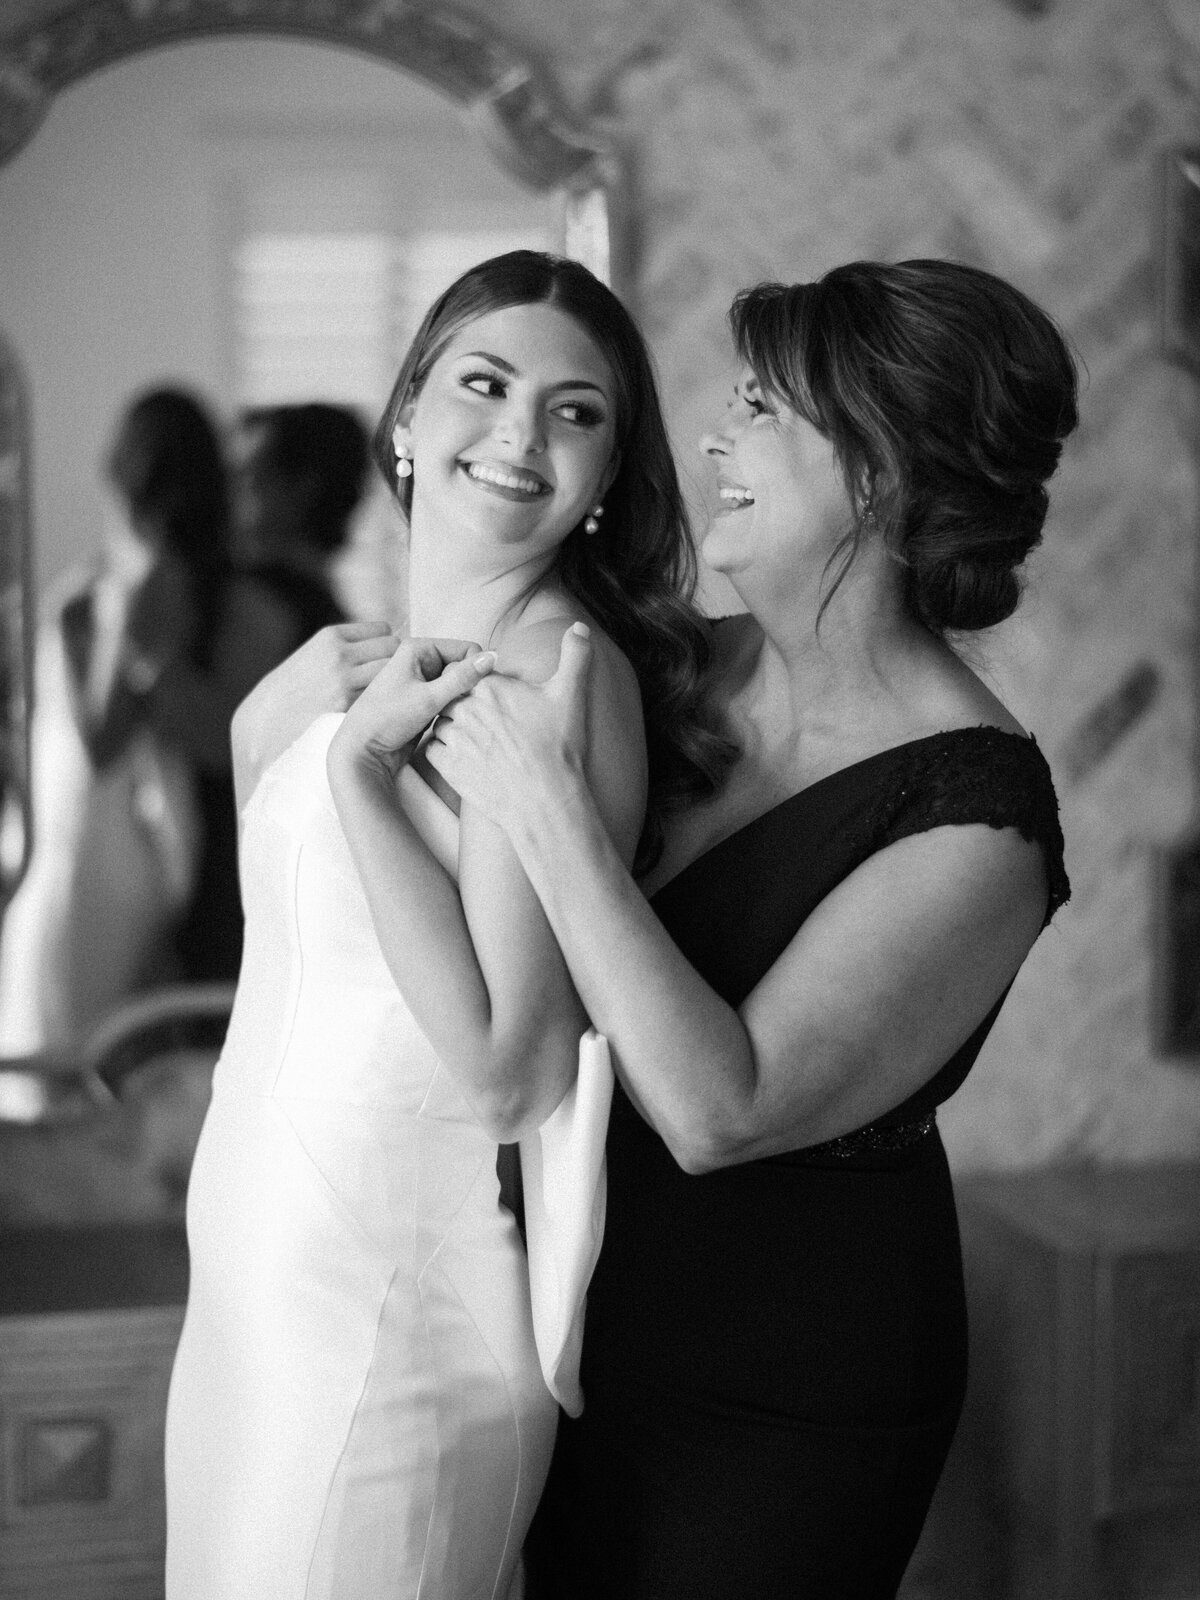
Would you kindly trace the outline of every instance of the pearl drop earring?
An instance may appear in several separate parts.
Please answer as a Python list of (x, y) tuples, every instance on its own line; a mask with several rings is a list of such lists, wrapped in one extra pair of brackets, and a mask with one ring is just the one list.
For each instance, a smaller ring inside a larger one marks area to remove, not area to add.
[(604, 513), (603, 503), (597, 502), (591, 509), (583, 524), (585, 534), (592, 536), (598, 532), (600, 525), (600, 519)]
[(402, 425), (398, 424), (393, 432), (392, 441), (396, 459), (395, 466), (396, 479), (401, 480), (411, 476), (413, 468), (410, 458), (411, 453), (408, 444), (404, 441)]

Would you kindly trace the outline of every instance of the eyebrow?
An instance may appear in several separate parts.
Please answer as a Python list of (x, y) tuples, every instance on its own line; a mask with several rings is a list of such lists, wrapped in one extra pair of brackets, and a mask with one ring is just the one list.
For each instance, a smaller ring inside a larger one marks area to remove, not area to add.
[[(520, 376), (518, 369), (506, 360), (493, 353), (482, 350), (463, 352), (459, 359), (483, 359), (491, 363), (510, 376)], [(607, 399), (607, 393), (602, 386), (589, 379), (569, 379), (550, 386), (552, 392), (573, 389), (587, 389), (595, 391)]]

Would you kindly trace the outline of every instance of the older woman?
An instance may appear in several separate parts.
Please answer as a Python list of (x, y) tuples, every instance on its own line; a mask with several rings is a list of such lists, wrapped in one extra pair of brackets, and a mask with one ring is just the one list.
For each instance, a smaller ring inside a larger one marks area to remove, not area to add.
[(713, 693), (741, 754), (720, 790), (675, 814), (658, 864), (636, 885), (609, 841), (581, 771), (588, 640), (576, 630), (565, 636), (559, 673), (541, 690), (497, 675), (441, 720), (428, 757), (443, 777), (505, 830), (545, 910), (590, 1018), (609, 1038), (620, 1081), (609, 1137), (609, 1217), (585, 1326), (582, 1418), (564, 1422), (531, 1547), (532, 1593), (564, 1597), (863, 1600), (894, 1595), (922, 1524), (958, 1418), (965, 1374), (966, 1330), (956, 1210), (934, 1112), (969, 1072), (1028, 949), (1068, 894), (1053, 783), (1036, 744), (948, 641), (1005, 619), (1018, 603), (1020, 565), (1041, 537), (1049, 480), (1076, 417), (1074, 364), (1054, 324), (1019, 292), (989, 274), (953, 263), (849, 264), (808, 285), (764, 285), (738, 296), (730, 316), (741, 369), (727, 412), (701, 446), (716, 469), (721, 504), (702, 544), (706, 562), (729, 577), (748, 610), (715, 625)]

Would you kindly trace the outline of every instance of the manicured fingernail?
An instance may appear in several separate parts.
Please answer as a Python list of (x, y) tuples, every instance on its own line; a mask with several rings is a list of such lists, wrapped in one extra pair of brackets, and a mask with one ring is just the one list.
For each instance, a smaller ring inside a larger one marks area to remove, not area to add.
[(477, 673), (482, 676), (491, 670), (495, 665), (497, 658), (497, 652), (493, 650), (481, 652), (472, 658), (472, 663)]
[(576, 621), (572, 626), (570, 631), (581, 638), (590, 638), (590, 629), (588, 625), (581, 621)]

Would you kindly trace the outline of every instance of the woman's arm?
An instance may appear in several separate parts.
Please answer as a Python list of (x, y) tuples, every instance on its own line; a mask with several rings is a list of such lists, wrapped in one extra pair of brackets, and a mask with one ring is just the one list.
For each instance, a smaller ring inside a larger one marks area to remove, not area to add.
[(875, 854), (822, 901), (740, 1009), (729, 1006), (688, 963), (656, 918), (606, 837), (582, 777), (571, 727), (587, 670), (587, 645), (566, 638), (557, 699), (498, 683), (453, 713), (429, 751), (436, 769), (502, 824), (546, 914), (592, 1022), (610, 1041), (618, 1071), (631, 1096), (686, 1170), (699, 1172), (824, 1141), (877, 1118), (926, 1082), (970, 1035), (1010, 982), (1042, 925), (1046, 883), (1040, 850), (1012, 832), (981, 827), (947, 827), (898, 842)]
[(323, 712), (344, 712), (395, 653), (398, 642), (388, 623), (363, 621), (337, 624), (321, 629), (282, 662), (260, 678), (232, 715), (231, 738), (236, 802), (239, 817), (264, 771)]
[[(349, 712), (329, 751), (331, 789), (356, 861), (385, 958), (420, 1026), (490, 1132), (501, 1142), (512, 1141), (545, 1121), (572, 1082), (587, 1019), (543, 911), (504, 832), (472, 805), (462, 805), (458, 883), (434, 860), (398, 800), (396, 770), (411, 757), (387, 723), (387, 709), (403, 665), (385, 669)], [(585, 709), (588, 728), (581, 764), (584, 780), (595, 784), (595, 824), (611, 839), (615, 860), (630, 861), (641, 829), (645, 796), (644, 747), (636, 682), (625, 660), (604, 640)], [(506, 641), (497, 666), (543, 679), (555, 662), (562, 624), (525, 628)]]

